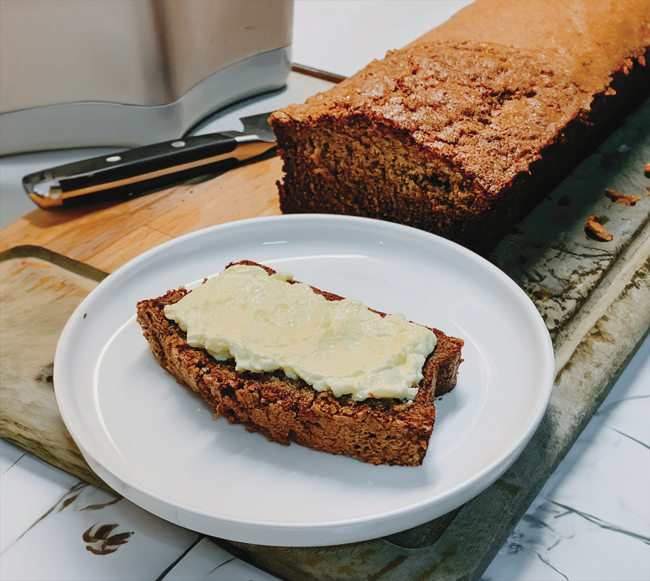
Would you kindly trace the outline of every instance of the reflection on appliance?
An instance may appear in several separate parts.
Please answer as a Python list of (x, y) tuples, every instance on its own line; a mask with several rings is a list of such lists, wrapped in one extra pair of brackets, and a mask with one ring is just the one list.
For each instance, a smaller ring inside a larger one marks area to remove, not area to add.
[(0, 155), (39, 150), (94, 146), (136, 146), (180, 137), (203, 118), (237, 101), (283, 87), (289, 74), (294, 0), (183, 0), (95, 0), (91, 3), (80, 0), (1, 0), (0, 17)]

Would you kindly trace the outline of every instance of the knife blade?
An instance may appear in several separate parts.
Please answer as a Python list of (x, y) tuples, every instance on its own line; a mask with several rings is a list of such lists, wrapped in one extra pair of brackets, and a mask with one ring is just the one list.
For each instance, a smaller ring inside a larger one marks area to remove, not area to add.
[(184, 180), (208, 173), (229, 169), (244, 161), (260, 156), (276, 146), (275, 137), (267, 121), (270, 112), (241, 118), (244, 127), (243, 131), (229, 131), (189, 137), (133, 148), (119, 153), (92, 158), (39, 171), (25, 176), (22, 181), (26, 193), (39, 207), (49, 210), (81, 206), (108, 201), (124, 199), (166, 187)]

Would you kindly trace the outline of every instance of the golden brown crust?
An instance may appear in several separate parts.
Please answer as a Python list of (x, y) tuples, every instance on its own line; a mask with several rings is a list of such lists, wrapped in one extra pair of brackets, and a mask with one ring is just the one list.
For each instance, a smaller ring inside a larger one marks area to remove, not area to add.
[(542, 53), (553, 54), (563, 62), (563, 67), (582, 90), (589, 94), (606, 91), (612, 81), (612, 75), (632, 65), (632, 61), (643, 57), (650, 42), (650, 2), (643, 0), (538, 0), (531, 1), (494, 0), (477, 0), (454, 15), (446, 22), (412, 42), (410, 46), (438, 40), (459, 40), (497, 44), (538, 54)]
[[(348, 396), (337, 398), (328, 392), (317, 392), (303, 381), (290, 379), (280, 372), (259, 374), (235, 371), (233, 362), (217, 362), (205, 350), (192, 348), (186, 342), (185, 333), (164, 315), (164, 306), (178, 301), (188, 292), (184, 289), (171, 290), (162, 297), (137, 303), (137, 319), (158, 363), (181, 383), (200, 393), (218, 416), (225, 416), (231, 423), (243, 423), (248, 430), (261, 432), (271, 441), (287, 445), (292, 441), (313, 449), (350, 456), (368, 463), (416, 466), (422, 463), (427, 450), (435, 419), (434, 398), (453, 389), (461, 359), (462, 340), (449, 337), (437, 329), (438, 346), (425, 364), (420, 391), (413, 402), (407, 403), (396, 400), (374, 399), (356, 403)], [(340, 300), (337, 295), (322, 293), (330, 300)]]
[(613, 201), (613, 202), (629, 206), (634, 206), (640, 199), (640, 197), (620, 193), (615, 190), (607, 188), (605, 192), (606, 197)]
[(608, 242), (613, 240), (613, 235), (607, 231), (607, 230), (601, 223), (598, 218), (594, 215), (589, 215), (589, 216), (585, 224), (585, 229), (588, 234), (592, 237), (598, 240)]

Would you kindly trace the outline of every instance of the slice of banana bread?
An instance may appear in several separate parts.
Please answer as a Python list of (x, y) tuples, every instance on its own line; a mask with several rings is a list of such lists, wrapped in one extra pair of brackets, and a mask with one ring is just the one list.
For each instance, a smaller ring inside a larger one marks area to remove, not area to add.
[[(137, 306), (137, 319), (157, 361), (181, 384), (188, 386), (201, 395), (214, 411), (216, 417), (224, 416), (232, 423), (243, 423), (249, 431), (262, 433), (268, 440), (286, 445), (292, 442), (317, 450), (349, 456), (367, 463), (414, 466), (421, 465), (427, 451), (435, 420), (434, 398), (452, 390), (456, 384), (457, 371), (461, 361), (462, 340), (446, 336), (442, 331), (431, 329), (437, 337), (437, 346), (425, 362), (418, 393), (412, 401), (378, 398), (355, 401), (347, 394), (336, 399), (330, 391), (318, 392), (304, 381), (287, 377), (283, 372), (257, 373), (236, 371), (234, 361), (217, 361), (203, 349), (190, 347), (186, 341), (186, 333), (164, 315), (164, 306), (177, 302), (191, 290), (181, 289), (171, 290), (161, 297), (139, 302)], [(340, 296), (314, 289), (328, 300), (342, 300)], [(256, 265), (247, 260), (235, 264)], [(276, 271), (261, 266), (272, 275)]]

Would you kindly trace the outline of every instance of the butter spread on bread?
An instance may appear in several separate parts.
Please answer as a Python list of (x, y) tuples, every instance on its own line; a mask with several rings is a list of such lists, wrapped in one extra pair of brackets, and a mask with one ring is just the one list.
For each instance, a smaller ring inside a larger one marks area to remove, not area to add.
[(235, 359), (237, 371), (270, 372), (281, 370), (290, 378), (301, 378), (319, 392), (329, 390), (338, 397), (349, 393), (356, 402), (375, 397), (413, 399), (417, 393), (425, 358), (435, 349), (436, 335), (425, 327), (410, 322), (401, 314), (381, 316), (356, 300), (328, 301), (305, 283), (290, 284), (291, 275), (283, 273), (268, 274), (261, 266), (235, 265), (206, 281), (178, 302), (165, 308), (165, 315), (176, 322), (187, 335), (187, 342), (192, 347), (204, 348), (217, 360)]

